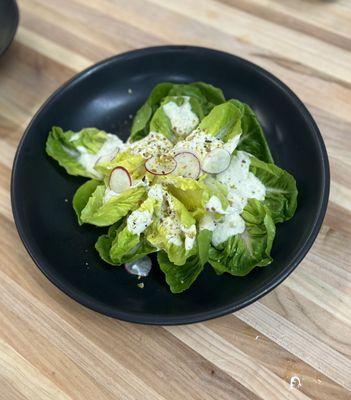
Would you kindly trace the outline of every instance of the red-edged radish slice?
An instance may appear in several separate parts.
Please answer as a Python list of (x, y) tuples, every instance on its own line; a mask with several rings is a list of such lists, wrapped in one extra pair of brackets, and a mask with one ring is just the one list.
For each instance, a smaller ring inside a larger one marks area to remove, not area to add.
[(174, 171), (174, 175), (181, 176), (188, 178), (196, 179), (200, 176), (201, 168), (200, 161), (194, 153), (190, 152), (184, 152), (180, 152), (174, 156), (175, 161), (176, 159), (177, 166)]
[(167, 175), (174, 171), (177, 165), (175, 159), (171, 156), (166, 155), (162, 155), (160, 156), (154, 156), (146, 160), (145, 165), (145, 169), (150, 173), (154, 175)]
[(115, 157), (117, 153), (110, 153), (100, 156), (96, 161), (95, 166), (99, 165), (97, 164), (107, 163), (111, 162)]
[(229, 167), (231, 158), (230, 153), (226, 150), (222, 148), (216, 148), (206, 155), (203, 161), (202, 166), (203, 171), (212, 174), (216, 174), (220, 173), (224, 171)]
[(123, 167), (119, 166), (119, 167), (114, 168), (110, 175), (109, 184), (110, 189), (116, 193), (119, 193), (125, 190), (131, 186), (132, 182), (131, 176), (130, 175), (127, 170)]
[(152, 263), (150, 257), (146, 256), (140, 259), (133, 262), (127, 263), (125, 264), (125, 268), (127, 272), (133, 275), (136, 275), (146, 277), (149, 273), (152, 267)]

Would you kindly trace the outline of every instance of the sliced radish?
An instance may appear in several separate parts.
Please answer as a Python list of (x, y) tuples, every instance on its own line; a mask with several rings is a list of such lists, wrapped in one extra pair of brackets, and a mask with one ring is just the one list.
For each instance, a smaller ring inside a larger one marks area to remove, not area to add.
[(226, 150), (222, 148), (216, 148), (206, 155), (203, 161), (202, 168), (205, 172), (212, 174), (217, 174), (222, 172), (228, 168), (230, 164), (230, 160), (231, 158), (230, 153)]
[(95, 166), (99, 165), (97, 164), (107, 163), (111, 162), (115, 157), (117, 153), (110, 153), (100, 156), (96, 161)]
[(119, 166), (119, 167), (114, 168), (110, 175), (109, 184), (110, 189), (116, 193), (119, 193), (130, 187), (132, 183), (132, 180), (130, 175), (127, 170), (123, 167)]
[(147, 256), (145, 256), (140, 259), (133, 262), (127, 263), (125, 264), (125, 268), (127, 272), (133, 275), (136, 275), (146, 277), (149, 273), (151, 269), (152, 265), (151, 259)]
[(174, 175), (183, 176), (183, 177), (196, 179), (200, 176), (201, 168), (200, 161), (194, 153), (184, 151), (179, 153), (174, 156), (175, 161), (176, 159), (177, 166), (174, 171)]
[(145, 169), (150, 173), (154, 175), (167, 175), (174, 171), (177, 165), (175, 159), (171, 156), (164, 155), (160, 156), (154, 156), (146, 160), (145, 165)]

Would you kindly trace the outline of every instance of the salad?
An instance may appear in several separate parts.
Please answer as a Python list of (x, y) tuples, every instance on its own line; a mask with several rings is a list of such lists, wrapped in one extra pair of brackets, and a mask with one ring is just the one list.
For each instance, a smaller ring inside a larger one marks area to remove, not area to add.
[(78, 132), (64, 131), (59, 127), (52, 127), (46, 143), (46, 152), (60, 164), (69, 174), (89, 178), (74, 194), (73, 205), (79, 224), (91, 224), (109, 229), (97, 241), (95, 247), (104, 261), (114, 266), (127, 265), (132, 273), (147, 275), (151, 265), (144, 256), (156, 252), (158, 263), (172, 292), (179, 293), (189, 288), (208, 264), (219, 274), (226, 273), (237, 276), (244, 276), (254, 268), (266, 266), (273, 261), (270, 254), (276, 231), (275, 225), (293, 218), (297, 203), (297, 191), (295, 178), (275, 164), (259, 121), (249, 105), (234, 99), (226, 100), (220, 89), (202, 82), (187, 84), (162, 83), (157, 85), (134, 117), (129, 138), (125, 143), (117, 136), (95, 128), (85, 128)]

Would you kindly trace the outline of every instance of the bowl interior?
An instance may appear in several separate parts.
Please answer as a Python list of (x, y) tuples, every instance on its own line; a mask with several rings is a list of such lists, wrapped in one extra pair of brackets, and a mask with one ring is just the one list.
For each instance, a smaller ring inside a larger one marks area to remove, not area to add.
[[(12, 196), (15, 219), (22, 239), (33, 258), (45, 274), (59, 287), (80, 302), (106, 314), (131, 321), (153, 323), (185, 323), (213, 317), (240, 308), (270, 290), (292, 271), (310, 247), (322, 221), (326, 205), (328, 186), (328, 166), (324, 147), (317, 129), (308, 113), (292, 93), (275, 78), (253, 65), (231, 55), (206, 49), (173, 46), (136, 51), (108, 60), (77, 77), (51, 97), (32, 121), (21, 143), (14, 166)], [(290, 221), (278, 226), (272, 253), (274, 261), (270, 266), (256, 269), (246, 277), (238, 278), (227, 275), (217, 276), (209, 266), (191, 288), (183, 294), (174, 295), (170, 293), (155, 261), (151, 274), (145, 281), (144, 289), (138, 288), (136, 278), (127, 274), (123, 268), (107, 266), (99, 257), (93, 247), (97, 237), (107, 230), (86, 225), (78, 226), (71, 204), (73, 193), (84, 180), (70, 176), (45, 154), (45, 143), (48, 132), (54, 124), (66, 129), (79, 130), (84, 127), (94, 126), (127, 138), (131, 122), (130, 118), (145, 100), (153, 85), (163, 81), (181, 82), (204, 81), (222, 88), (227, 98), (237, 98), (249, 104), (257, 114), (264, 128), (276, 163), (294, 175), (299, 189), (298, 207), (295, 217)]]

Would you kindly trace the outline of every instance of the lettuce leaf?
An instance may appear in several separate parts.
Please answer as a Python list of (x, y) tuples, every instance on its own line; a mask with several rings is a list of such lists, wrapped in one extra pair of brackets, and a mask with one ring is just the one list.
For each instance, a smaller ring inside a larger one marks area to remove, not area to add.
[(95, 245), (96, 249), (103, 260), (111, 265), (118, 266), (126, 263), (135, 261), (151, 253), (156, 251), (156, 249), (147, 243), (144, 238), (141, 238), (135, 246), (130, 248), (122, 254), (115, 258), (111, 256), (115, 254), (111, 251), (112, 245), (116, 242), (118, 235), (122, 232), (125, 227), (125, 223), (121, 221), (113, 225), (109, 228), (108, 233), (99, 237)]
[(264, 203), (269, 210), (275, 223), (287, 221), (292, 218), (296, 210), (297, 204), (297, 197), (298, 193), (294, 177), (284, 170), (273, 164), (268, 164), (252, 156), (250, 164), (250, 171), (266, 186), (266, 193)]
[(210, 247), (209, 261), (218, 275), (226, 272), (233, 275), (240, 276), (246, 275), (256, 266), (264, 266), (269, 264), (272, 260), (270, 253), (275, 233), (275, 226), (272, 218), (266, 206), (257, 200), (250, 199), (241, 215), (245, 222), (245, 231), (241, 234), (236, 235), (230, 238), (225, 242), (215, 247)]
[(274, 163), (265, 135), (261, 126), (254, 112), (247, 104), (243, 103), (238, 100), (230, 100), (230, 102), (240, 108), (242, 112), (241, 124), (242, 132), (239, 143), (236, 149), (245, 151), (253, 155), (259, 159), (265, 162), (270, 163)]
[(207, 106), (205, 110), (204, 109), (206, 115), (214, 106), (224, 103), (226, 101), (224, 96), (222, 90), (210, 84), (209, 84), (202, 82), (195, 82), (191, 84), (190, 85), (190, 86), (198, 88), (202, 94), (206, 99), (207, 103)]
[(139, 186), (133, 187), (113, 197), (106, 202), (104, 202), (104, 198), (106, 189), (106, 185), (99, 185), (89, 198), (87, 203), (80, 213), (79, 218), (82, 223), (89, 223), (98, 226), (107, 226), (113, 224), (123, 217), (130, 211), (135, 210), (139, 205), (145, 196), (146, 192), (144, 186)]
[(178, 231), (179, 235), (179, 243), (175, 243), (175, 241), (170, 239), (170, 238), (177, 228), (173, 226), (182, 227), (186, 230), (195, 224), (195, 220), (183, 204), (173, 196), (169, 194), (170, 199), (172, 203), (172, 208), (169, 213), (169, 215), (165, 215), (160, 218), (155, 220), (146, 231), (145, 234), (146, 240), (155, 247), (167, 252), (170, 261), (177, 265), (183, 265), (188, 257), (193, 254), (194, 248), (186, 249), (185, 242), (185, 235), (184, 231)]
[(200, 105), (204, 115), (208, 114), (212, 109), (216, 105), (223, 103), (225, 99), (221, 90), (209, 84), (201, 82), (197, 82), (189, 84), (176, 84), (165, 82), (155, 86), (146, 102), (144, 104), (137, 112), (132, 124), (130, 139), (131, 142), (138, 140), (146, 136), (150, 130), (150, 122), (155, 112), (159, 107), (164, 98), (168, 96), (188, 96), (197, 101)]
[(197, 181), (190, 178), (186, 178), (178, 176), (173, 176), (169, 175), (164, 178), (162, 182), (170, 193), (181, 202), (196, 220), (199, 220), (206, 213), (205, 206), (211, 195), (211, 191), (204, 182)]
[[(131, 255), (135, 254), (137, 249), (139, 255), (141, 246), (143, 249), (142, 254), (147, 254), (156, 250), (155, 248), (147, 243), (144, 238), (144, 233), (139, 234), (131, 232), (128, 227), (128, 217), (124, 226), (122, 230), (120, 230), (112, 244), (110, 251), (110, 256), (114, 263), (119, 264), (123, 263), (125, 259)], [(160, 205), (158, 201), (152, 198), (147, 198), (142, 204), (135, 212), (143, 212), (147, 211), (152, 217), (156, 208), (157, 211), (160, 209)]]
[[(163, 108), (163, 106), (170, 102), (173, 102), (179, 106), (183, 104), (185, 100), (184, 96), (166, 96), (160, 106), (155, 112), (151, 120), (150, 125), (150, 131), (161, 133), (165, 136), (171, 141), (173, 141), (177, 138), (177, 134), (174, 130), (168, 117)], [(196, 114), (200, 122), (204, 115), (204, 111), (201, 104), (196, 97), (189, 97), (189, 101), (191, 108), (192, 112)]]
[(68, 174), (77, 176), (92, 177), (87, 173), (85, 169), (78, 161), (79, 153), (74, 145), (68, 140), (74, 135), (74, 131), (69, 131), (65, 132), (59, 127), (52, 127), (47, 140), (46, 145), (46, 150), (47, 154), (58, 162), (60, 166), (64, 167)]
[(242, 130), (241, 125), (241, 119), (242, 115), (240, 109), (231, 102), (225, 102), (225, 103), (215, 106), (211, 111), (201, 122), (198, 127), (198, 129), (216, 137), (226, 142), (236, 136), (240, 134)]
[[(72, 175), (93, 178), (97, 178), (99, 174), (92, 168), (96, 160), (92, 157), (93, 160), (91, 168), (88, 168), (79, 161), (83, 150), (86, 157), (97, 155), (99, 151), (103, 146), (106, 141), (113, 136), (95, 128), (85, 128), (78, 132), (68, 131), (64, 132), (60, 127), (53, 127), (49, 133), (46, 145), (46, 150), (47, 154), (56, 160), (60, 165), (66, 169), (67, 173)], [(120, 142), (117, 137), (113, 137), (115, 140), (115, 147)]]
[(157, 253), (157, 258), (160, 268), (165, 275), (166, 281), (169, 286), (172, 293), (180, 293), (189, 288), (194, 282), (202, 271), (208, 259), (208, 255), (212, 233), (207, 230), (203, 230), (198, 234), (197, 241), (197, 253), (188, 259), (184, 265), (176, 265), (170, 261), (166, 253), (162, 251)]
[(121, 228), (121, 225), (123, 225), (123, 220), (121, 220), (116, 223), (110, 226), (108, 230), (108, 233), (100, 236), (95, 244), (95, 247), (98, 252), (100, 256), (105, 262), (110, 264), (113, 265), (117, 265), (112, 260), (110, 256), (110, 251), (112, 244)]
[(93, 180), (93, 179), (86, 182), (79, 187), (75, 193), (73, 199), (73, 207), (77, 216), (79, 225), (83, 223), (80, 218), (82, 210), (84, 209), (88, 202), (90, 197), (95, 191), (97, 187), (97, 186), (101, 185), (101, 181)]
[(167, 96), (169, 92), (173, 85), (172, 83), (164, 82), (166, 83), (161, 83), (155, 86), (144, 105), (138, 110), (133, 120), (131, 130), (130, 141), (132, 142), (141, 139), (146, 136), (149, 132), (149, 124), (152, 117), (154, 113), (159, 106), (163, 98)]
[(105, 183), (108, 184), (109, 177), (112, 170), (117, 167), (122, 167), (127, 170), (130, 176), (133, 180), (141, 179), (145, 174), (145, 169), (144, 167), (145, 161), (141, 155), (137, 154), (133, 154), (129, 151), (120, 151), (115, 157), (112, 161), (100, 163), (96, 166), (96, 170), (102, 174), (105, 178)]

